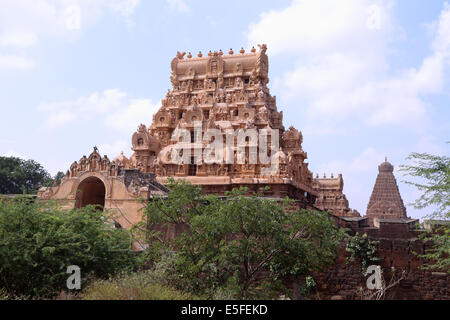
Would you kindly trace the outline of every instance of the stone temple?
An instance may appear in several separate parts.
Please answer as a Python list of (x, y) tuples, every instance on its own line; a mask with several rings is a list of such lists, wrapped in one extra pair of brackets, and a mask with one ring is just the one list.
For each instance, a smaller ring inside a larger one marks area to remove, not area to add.
[(379, 167), (379, 171), (367, 209), (366, 215), (369, 219), (370, 224), (376, 224), (376, 221), (380, 219), (407, 219), (406, 210), (398, 188), (396, 180), (393, 174), (394, 166), (385, 160)]
[[(222, 194), (237, 187), (247, 187), (251, 191), (261, 191), (265, 197), (276, 199), (287, 197), (294, 199), (295, 208), (306, 208), (329, 211), (337, 225), (348, 229), (351, 234), (366, 234), (370, 239), (378, 241), (382, 270), (408, 270), (408, 277), (400, 285), (397, 297), (406, 299), (421, 297), (448, 299), (448, 273), (430, 272), (419, 269), (423, 262), (415, 253), (423, 254), (427, 244), (416, 240), (422, 231), (416, 229), (417, 220), (408, 218), (394, 175), (394, 167), (387, 160), (378, 166), (379, 170), (365, 216), (361, 217), (357, 211), (350, 209), (348, 200), (343, 192), (344, 180), (341, 174), (314, 178), (307, 161), (308, 155), (302, 148), (303, 134), (294, 127), (286, 129), (283, 124), (283, 112), (278, 110), (276, 100), (268, 88), (268, 59), (265, 45), (260, 45), (259, 50), (253, 49), (247, 53), (242, 49), (235, 54), (231, 49), (226, 55), (221, 51), (195, 56), (179, 52), (171, 62), (170, 88), (162, 101), (160, 109), (155, 113), (151, 124), (137, 124), (137, 131), (131, 135), (132, 153), (128, 158), (123, 152), (111, 160), (95, 147), (91, 154), (73, 162), (60, 184), (38, 190), (38, 197), (44, 200), (53, 199), (67, 209), (98, 205), (116, 214), (114, 219), (117, 225), (127, 229), (141, 219), (142, 199), (148, 200), (157, 195), (166, 195), (168, 178), (183, 179), (203, 187), (204, 192)], [(324, 273), (314, 275), (318, 289), (328, 298), (349, 298), (368, 280), (362, 276), (360, 265), (348, 265), (345, 251), (342, 247), (334, 265)], [(135, 250), (141, 247), (135, 243)]]
[[(169, 178), (184, 179), (194, 184), (202, 185), (204, 192), (222, 194), (237, 187), (245, 186), (251, 191), (260, 191), (262, 187), (270, 187), (263, 191), (264, 196), (278, 199), (286, 197), (294, 199), (298, 208), (308, 208), (331, 211), (335, 216), (354, 218), (360, 216), (358, 212), (349, 208), (349, 203), (343, 192), (343, 175), (315, 178), (307, 165), (307, 154), (302, 148), (303, 134), (293, 127), (286, 129), (283, 125), (283, 112), (277, 109), (276, 98), (270, 94), (268, 72), (269, 65), (266, 45), (259, 45), (259, 50), (253, 48), (247, 53), (242, 49), (235, 54), (231, 49), (226, 55), (222, 51), (210, 52), (204, 56), (200, 51), (196, 57), (178, 52), (171, 62), (170, 87), (150, 125), (141, 124), (132, 136), (132, 154), (128, 159), (123, 153), (111, 161), (106, 155), (102, 156), (96, 147), (89, 157), (84, 156), (73, 163), (59, 186), (41, 189), (38, 196), (43, 199), (56, 199), (68, 208), (97, 204), (121, 213), (118, 222), (125, 228), (139, 220), (140, 197), (146, 199), (168, 192), (164, 186)], [(371, 220), (379, 216), (397, 218), (407, 216), (392, 171), (392, 165), (385, 163), (380, 166), (380, 172), (367, 212)], [(202, 155), (206, 153), (215, 156), (220, 152), (209, 152), (212, 143), (218, 143), (225, 156), (208, 162)], [(278, 164), (273, 168), (271, 163), (260, 161), (263, 154)], [(265, 132), (266, 136), (253, 136), (248, 133), (252, 131), (256, 133)], [(175, 133), (179, 132), (189, 133), (187, 137)], [(174, 161), (177, 157), (185, 159), (181, 162)]]

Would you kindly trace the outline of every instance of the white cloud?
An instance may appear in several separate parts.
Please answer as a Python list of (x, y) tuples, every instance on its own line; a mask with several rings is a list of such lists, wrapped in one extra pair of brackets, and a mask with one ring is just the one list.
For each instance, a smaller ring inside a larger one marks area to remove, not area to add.
[(119, 89), (112, 89), (101, 92), (95, 92), (86, 97), (82, 97), (72, 100), (47, 103), (42, 103), (37, 107), (38, 111), (49, 114), (45, 125), (50, 128), (67, 125), (78, 120), (87, 121), (103, 119), (104, 124), (115, 129), (121, 130), (125, 133), (132, 133), (140, 123), (150, 124), (154, 113), (158, 110), (160, 104), (153, 104), (150, 99), (136, 99), (129, 97), (127, 93)]
[(9, 150), (3, 155), (6, 157), (14, 157), (24, 159), (28, 159), (23, 156), (23, 155), (18, 152), (14, 150)]
[(166, 2), (168, 5), (170, 10), (182, 13), (187, 13), (187, 14), (191, 12), (191, 8), (188, 6), (184, 0), (166, 0)]
[(125, 156), (130, 157), (131, 149), (131, 145), (129, 141), (119, 140), (117, 140), (117, 141), (111, 144), (105, 143), (106, 144), (101, 144), (98, 146), (99, 152), (103, 155), (107, 155), (110, 159), (111, 161), (123, 151)]
[(438, 155), (442, 155), (448, 153), (448, 150), (445, 149), (449, 147), (449, 145), (444, 142), (440, 141), (434, 137), (429, 135), (425, 135), (420, 138), (416, 144), (416, 145), (413, 150), (416, 152), (423, 153), (428, 153)]
[(110, 0), (108, 4), (111, 9), (125, 17), (130, 17), (135, 11), (140, 4), (140, 0)]
[(424, 130), (428, 121), (425, 95), (442, 93), (445, 87), (445, 71), (449, 61), (450, 51), (450, 6), (445, 4), (440, 16), (434, 27), (435, 31), (432, 43), (432, 53), (424, 59), (419, 68), (411, 68), (407, 70), (393, 70), (388, 61), (392, 50), (392, 41), (402, 36), (401, 28), (395, 25), (392, 7), (393, 1), (345, 0), (340, 1), (328, 0), (317, 1), (295, 0), (287, 8), (263, 13), (258, 22), (249, 26), (248, 39), (250, 43), (267, 43), (271, 55), (292, 56), (297, 62), (293, 68), (276, 81), (275, 87), (280, 90), (280, 94), (289, 100), (301, 98), (305, 101), (306, 114), (311, 122), (331, 123), (345, 127), (343, 121), (351, 121), (372, 126), (387, 125), (397, 125), (416, 130)]
[(20, 48), (28, 47), (32, 46), (36, 44), (38, 40), (36, 35), (34, 33), (30, 32), (12, 32), (10, 33), (1, 34), (0, 37), (0, 47), (22, 47)]
[[(313, 52), (326, 49), (345, 49), (350, 41), (367, 51), (378, 45), (371, 40), (379, 37), (378, 41), (382, 40), (381, 33), (386, 34), (390, 27), (389, 6), (382, 1), (375, 1), (361, 0), (343, 0), (338, 2), (331, 0), (314, 1), (294, 0), (289, 7), (279, 11), (275, 10), (262, 14), (259, 22), (250, 26), (248, 38), (252, 44), (260, 42), (267, 43), (272, 54), (277, 54), (287, 52)], [(368, 28), (366, 24), (373, 23), (374, 11), (378, 12), (376, 22), (379, 27), (376, 31)], [(373, 33), (369, 40), (366, 36)]]
[(449, 63), (450, 53), (450, 4), (446, 2), (442, 11), (439, 18), (436, 34), (436, 36), (433, 43), (433, 47), (437, 56), (445, 59), (447, 63)]
[(105, 123), (110, 126), (117, 129), (121, 130), (125, 132), (131, 132), (136, 129), (139, 124), (143, 123), (148, 125), (152, 122), (152, 118), (153, 114), (157, 112), (160, 106), (159, 104), (152, 104), (152, 101), (148, 99), (136, 99), (130, 101), (126, 107), (121, 109), (114, 113), (109, 114), (106, 119)]
[(99, 114), (103, 114), (122, 105), (127, 94), (119, 89), (109, 89), (102, 92), (95, 92), (86, 97), (81, 97), (77, 99), (58, 102), (47, 103), (43, 103), (38, 106), (38, 111), (45, 112), (50, 112), (53, 114), (63, 111), (67, 111), (76, 112), (79, 117), (90, 117)]
[(71, 5), (64, 10), (63, 14), (65, 22), (65, 26), (69, 31), (76, 30), (80, 30), (82, 25), (82, 12), (80, 7), (76, 5)]
[(28, 58), (12, 55), (0, 55), (0, 70), (3, 69), (25, 70), (33, 69), (35, 66), (35, 61)]
[(331, 172), (335, 174), (338, 173), (343, 173), (347, 174), (344, 177), (348, 174), (355, 174), (355, 175), (372, 171), (384, 160), (384, 156), (372, 147), (367, 147), (363, 152), (355, 157), (349, 161), (342, 161), (336, 160), (323, 164), (319, 166), (319, 172), (324, 173)]
[[(127, 23), (131, 25), (131, 17), (140, 3), (140, 0), (27, 0), (1, 0), (0, 7), (0, 49), (14, 49), (30, 47), (39, 43), (40, 39), (46, 37), (54, 37), (65, 38), (74, 33), (79, 33), (88, 26), (95, 23), (107, 12), (113, 12), (124, 17)], [(23, 69), (21, 64), (11, 64), (10, 62), (9, 67), (17, 65), (17, 69)]]
[(68, 110), (59, 110), (49, 115), (51, 116), (47, 119), (47, 123), (49, 127), (56, 127), (65, 125), (75, 120), (77, 115), (73, 112)]

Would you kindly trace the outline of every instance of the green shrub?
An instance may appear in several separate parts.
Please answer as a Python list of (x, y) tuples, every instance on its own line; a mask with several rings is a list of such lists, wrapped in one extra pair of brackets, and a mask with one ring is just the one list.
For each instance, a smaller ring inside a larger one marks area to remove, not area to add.
[(198, 297), (173, 288), (157, 281), (152, 271), (142, 272), (129, 274), (125, 274), (109, 280), (100, 280), (92, 282), (81, 294), (81, 298), (85, 300), (189, 300), (198, 299)]
[(95, 210), (91, 207), (80, 209), (64, 211), (52, 204), (40, 202), (32, 202), (19, 198), (12, 200), (0, 200), (0, 287), (4, 288), (10, 296), (26, 296), (30, 298), (43, 297), (51, 297), (66, 289), (66, 282), (68, 277), (67, 266), (76, 265), (81, 268), (82, 286), (90, 277), (107, 278), (124, 270), (130, 270), (134, 268), (135, 262), (134, 254), (131, 249), (131, 239), (127, 231), (112, 228), (107, 213)]
[[(242, 299), (254, 299), (278, 297), (282, 294), (288, 294), (287, 290), (277, 283), (283, 276), (308, 275), (321, 270), (333, 262), (344, 234), (342, 230), (338, 229), (327, 213), (310, 210), (302, 210), (295, 212), (285, 211), (285, 205), (290, 205), (288, 199), (281, 202), (266, 198), (261, 194), (250, 193), (245, 187), (225, 193), (225, 197), (203, 194), (201, 188), (184, 181), (169, 180), (169, 193), (167, 197), (154, 197), (147, 205), (142, 221), (134, 227), (137, 232), (144, 232), (149, 242), (148, 256), (157, 260), (164, 255), (158, 253), (169, 250), (174, 253), (170, 266), (173, 272), (169, 274), (177, 288), (210, 298), (219, 297), (232, 297)], [(181, 233), (173, 237), (165, 237), (165, 229), (180, 226)], [(268, 284), (266, 290), (261, 288)], [(275, 289), (268, 290), (269, 286)]]
[(378, 241), (373, 241), (368, 238), (367, 234), (359, 235), (359, 233), (355, 233), (357, 234), (349, 239), (346, 245), (346, 251), (350, 253), (350, 255), (347, 259), (347, 263), (350, 263), (359, 260), (361, 264), (362, 271), (365, 273), (367, 268), (370, 264), (375, 263), (381, 260), (378, 256), (378, 251), (377, 247), (379, 243)]

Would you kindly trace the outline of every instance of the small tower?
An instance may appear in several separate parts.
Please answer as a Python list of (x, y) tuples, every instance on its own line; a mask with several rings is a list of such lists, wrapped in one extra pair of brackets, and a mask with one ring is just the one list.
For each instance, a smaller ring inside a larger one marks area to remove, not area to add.
[(401, 197), (395, 177), (393, 173), (394, 168), (392, 164), (387, 161), (387, 157), (384, 162), (378, 166), (379, 172), (371, 195), (366, 214), (369, 219), (369, 222), (373, 227), (375, 218), (382, 219), (405, 219), (407, 218), (405, 206)]

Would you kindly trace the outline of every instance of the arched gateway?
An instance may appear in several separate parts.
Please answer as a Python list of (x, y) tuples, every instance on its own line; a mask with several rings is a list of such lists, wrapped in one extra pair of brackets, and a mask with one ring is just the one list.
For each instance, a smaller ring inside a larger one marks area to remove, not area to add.
[(121, 155), (110, 161), (107, 156), (101, 156), (98, 150), (95, 146), (89, 157), (83, 156), (78, 162), (74, 162), (59, 185), (48, 188), (44, 187), (39, 190), (38, 197), (43, 200), (51, 199), (58, 201), (63, 209), (81, 208), (91, 205), (96, 205), (112, 213), (116, 222), (126, 229), (139, 221), (142, 214), (140, 210), (143, 206), (141, 199), (148, 199), (156, 195), (165, 195), (168, 190), (155, 180), (155, 174), (142, 172), (137, 169), (130, 169), (125, 167), (126, 158)]
[(89, 205), (96, 205), (99, 209), (103, 210), (105, 203), (106, 187), (102, 180), (96, 177), (92, 176), (85, 179), (81, 182), (77, 190), (75, 208), (81, 208), (85, 207)]

